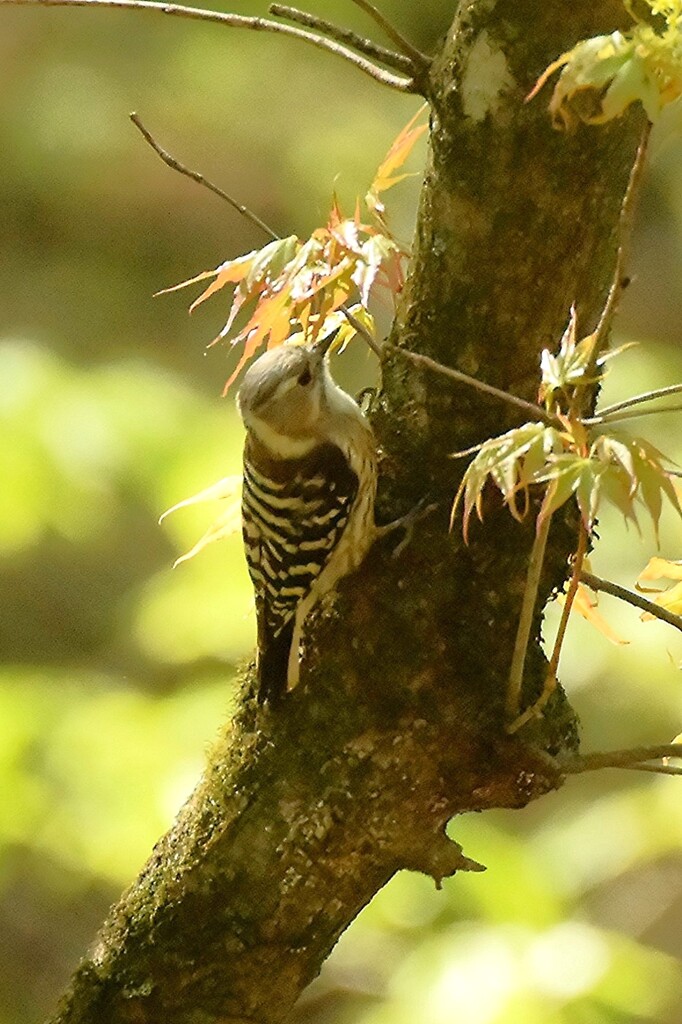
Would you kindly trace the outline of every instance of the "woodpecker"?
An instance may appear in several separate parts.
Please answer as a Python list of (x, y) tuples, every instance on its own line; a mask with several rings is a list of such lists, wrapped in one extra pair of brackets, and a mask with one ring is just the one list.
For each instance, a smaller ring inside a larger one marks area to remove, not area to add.
[(374, 434), (356, 402), (331, 379), (328, 351), (336, 332), (311, 344), (284, 344), (258, 358), (245, 373), (236, 401), (246, 429), (243, 466), (242, 529), (247, 563), (255, 593), (258, 633), (258, 700), (274, 703), (298, 683), (299, 649), (304, 621), (315, 604), (336, 586), (337, 582), (360, 565), (378, 533), (373, 516), (377, 481), (377, 458)]

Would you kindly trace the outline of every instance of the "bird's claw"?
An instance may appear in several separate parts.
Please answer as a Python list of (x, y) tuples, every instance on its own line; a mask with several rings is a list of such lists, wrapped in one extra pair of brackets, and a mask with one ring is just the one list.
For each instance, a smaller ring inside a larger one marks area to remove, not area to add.
[(393, 550), (392, 558), (397, 559), (411, 542), (416, 524), (437, 510), (438, 504), (429, 502), (427, 498), (422, 498), (416, 505), (405, 514), (388, 524), (379, 527), (379, 536), (383, 537), (392, 533), (398, 529), (403, 529), (406, 533)]

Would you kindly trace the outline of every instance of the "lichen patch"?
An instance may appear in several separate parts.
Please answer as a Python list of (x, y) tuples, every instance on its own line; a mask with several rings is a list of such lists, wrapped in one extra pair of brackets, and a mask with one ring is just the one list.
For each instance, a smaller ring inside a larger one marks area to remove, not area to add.
[(462, 106), (465, 116), (478, 123), (497, 111), (503, 93), (511, 91), (515, 84), (503, 52), (491, 39), (487, 31), (483, 30), (479, 35), (471, 50), (461, 79), (460, 90)]

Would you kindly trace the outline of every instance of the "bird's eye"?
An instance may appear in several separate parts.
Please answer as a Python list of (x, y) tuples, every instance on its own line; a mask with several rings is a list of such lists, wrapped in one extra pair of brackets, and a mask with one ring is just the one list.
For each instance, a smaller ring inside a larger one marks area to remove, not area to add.
[(312, 376), (309, 368), (307, 367), (301, 374), (298, 379), (298, 383), (303, 386), (307, 386), (312, 381)]

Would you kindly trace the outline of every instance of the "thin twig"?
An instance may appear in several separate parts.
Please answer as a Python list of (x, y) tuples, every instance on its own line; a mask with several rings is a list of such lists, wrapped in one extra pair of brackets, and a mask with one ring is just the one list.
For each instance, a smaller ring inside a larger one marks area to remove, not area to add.
[(521, 609), (508, 681), (505, 707), (507, 720), (514, 725), (518, 717), (526, 656), (534, 615), (545, 552), (552, 516), (548, 514), (538, 525), (530, 555)]
[(672, 394), (677, 394), (682, 393), (682, 384), (676, 384), (642, 393), (606, 407), (600, 411), (600, 416), (607, 416), (627, 408), (662, 397), (666, 397)]
[(254, 224), (272, 239), (277, 240), (280, 236), (252, 211), (231, 196), (200, 173), (187, 167), (161, 147), (142, 122), (138, 114), (134, 112), (130, 114), (130, 119), (140, 132), (149, 145), (170, 168), (188, 177), (208, 189), (227, 202), (239, 213)]
[(608, 425), (637, 418), (672, 412), (678, 412), (682, 411), (682, 405), (674, 405), (670, 406), (662, 406), (657, 408), (624, 410), (622, 413), (616, 413), (605, 416), (598, 415), (582, 421), (584, 425), (591, 426), (595, 426)]
[(171, 3), (158, 3), (153, 0), (0, 0), (0, 5), (74, 6), (155, 11), (162, 14), (218, 23), (225, 26), (277, 33), (298, 39), (341, 57), (374, 79), (389, 87), (402, 92), (412, 93), (419, 91), (413, 79), (392, 74), (338, 42), (298, 28), (261, 18), (190, 7)]
[[(556, 685), (556, 669), (568, 618), (577, 588), (587, 543), (587, 534), (581, 524), (580, 540), (576, 559), (576, 565), (562, 615), (559, 631), (541, 696), (519, 716), (519, 707), (525, 659), (544, 553), (544, 543), (540, 545), (538, 536), (531, 557), (508, 685), (506, 710), (508, 719), (507, 732), (514, 733), (539, 712), (549, 698)], [(648, 123), (642, 135), (621, 208), (619, 224), (619, 241), (612, 283), (594, 337), (590, 362), (593, 370), (601, 350), (605, 345), (623, 287), (623, 273), (627, 260), (634, 205), (642, 178), (646, 150), (651, 127)], [(534, 593), (530, 594), (531, 567), (536, 577)], [(532, 561), (541, 545), (540, 563), (533, 567)], [(588, 366), (585, 377), (592, 376)], [(546, 520), (544, 524), (548, 530), (549, 524)]]
[(456, 452), (450, 453), (448, 457), (453, 460), (463, 458), (478, 452), (486, 445), (490, 438), (486, 438), (486, 440), (473, 445), (465, 449), (460, 450)]
[(572, 607), (578, 588), (584, 561), (587, 550), (588, 534), (583, 521), (581, 517), (579, 528), (578, 543), (569, 588), (565, 600), (554, 646), (548, 667), (548, 676), (553, 677), (556, 683), (559, 660)]
[(340, 308), (348, 322), (365, 341), (369, 347), (379, 359), (381, 359), (383, 346), (377, 343), (365, 326), (351, 311), (348, 306), (344, 303)]
[[(651, 123), (647, 121), (644, 127), (621, 206), (619, 221), (619, 241), (611, 287), (597, 327), (594, 334), (594, 340), (590, 368), (594, 368), (597, 359), (607, 342), (608, 334), (614, 319), (624, 287), (625, 271), (629, 258), (634, 212), (646, 164), (646, 156), (651, 130)], [(586, 370), (586, 377), (592, 375)]]
[[(136, 113), (131, 113), (130, 118), (148, 143), (164, 162), (168, 166), (208, 189), (230, 204), (234, 209), (258, 227), (269, 237), (273, 240), (279, 240), (281, 237), (250, 209), (237, 201), (227, 193), (208, 179), (202, 174), (185, 166), (162, 147), (143, 124), (140, 118)], [(363, 338), (377, 356), (381, 357), (381, 348), (360, 320), (355, 316), (345, 304), (339, 307), (351, 325)]]
[(593, 419), (587, 419), (582, 421), (589, 426), (593, 421), (597, 421), (601, 422), (603, 419), (621, 411), (659, 398), (682, 393), (682, 384), (677, 384), (642, 393), (606, 407), (599, 412)]
[(642, 747), (581, 755), (576, 755), (559, 762), (561, 771), (566, 774), (579, 774), (611, 767), (625, 768), (636, 767), (652, 761), (667, 758), (682, 758), (682, 744), (677, 743), (647, 747)]
[(369, 57), (375, 58), (382, 63), (397, 70), (413, 75), (415, 70), (413, 61), (403, 53), (398, 53), (379, 45), (348, 28), (331, 23), (306, 11), (276, 3), (272, 3), (268, 8), (269, 12), (275, 16), (304, 25), (340, 42), (345, 43)]
[(662, 607), (619, 585), (583, 570), (580, 575), (580, 580), (591, 589), (597, 592), (601, 591), (617, 598), (665, 622), (682, 631), (682, 616), (677, 615)]
[(640, 771), (666, 775), (682, 776), (682, 768), (664, 764), (659, 765), (653, 764), (641, 764), (626, 765), (621, 766), (624, 770)]
[(542, 407), (503, 390), (495, 387), (467, 374), (438, 362), (430, 357), (396, 345), (385, 343), (383, 347), (386, 351), (395, 352), (415, 363), (456, 381), (469, 385), (479, 391), (497, 398), (522, 410), (536, 419), (541, 420), (549, 425), (561, 427), (560, 422)]
[(554, 645), (547, 669), (543, 689), (540, 695), (526, 710), (507, 726), (507, 732), (512, 735), (529, 721), (539, 715), (556, 689), (559, 661), (574, 600), (577, 593), (583, 564), (587, 550), (588, 534), (581, 518), (579, 529), (578, 541), (570, 583), (565, 599)]
[(424, 68), (430, 66), (432, 60), (419, 50), (396, 29), (392, 24), (374, 5), (366, 0), (351, 0), (366, 13), (379, 25), (400, 51), (409, 57), (413, 63)]

